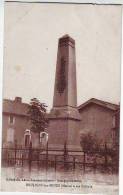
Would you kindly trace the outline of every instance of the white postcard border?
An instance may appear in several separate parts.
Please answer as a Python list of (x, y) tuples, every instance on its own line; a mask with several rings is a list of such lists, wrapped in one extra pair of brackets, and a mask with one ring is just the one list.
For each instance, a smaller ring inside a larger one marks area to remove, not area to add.
[[(2, 90), (3, 72), (3, 49), (4, 31), (3, 25), (4, 23), (4, 1), (2, 0), (0, 0), (0, 147), (1, 145), (2, 124)], [(119, 195), (122, 195), (123, 193), (122, 181), (123, 181), (123, 145), (123, 117), (122, 119), (123, 115), (123, 48), (122, 51), (122, 57), (121, 62), (122, 60), (121, 71), (121, 112), (120, 129), (120, 171), (119, 175), (120, 179), (119, 184)], [(123, 4), (123, 1), (121, 0), (94, 0), (88, 1), (80, 0), (82, 1), (68, 0), (66, 1), (64, 0), (61, 1), (67, 3), (67, 2), (72, 3), (91, 3), (108, 4)], [(25, 192), (0, 192), (1, 195), (4, 194), (11, 194), (25, 194)], [(39, 2), (61, 2), (57, 0), (52, 1), (50, 0), (48, 1), (44, 0)], [(123, 13), (122, 15), (122, 38), (123, 36)], [(123, 37), (122, 39), (122, 46), (123, 44)], [(31, 192), (27, 192), (30, 194), (32, 194)], [(47, 195), (49, 195), (49, 193), (45, 193)], [(33, 0), (33, 2), (35, 1), (37, 0)], [(0, 156), (1, 158), (1, 154), (0, 152)], [(35, 195), (36, 193), (32, 193)], [(10, 1), (12, 1), (11, 0), (7, 0)], [(44, 193), (40, 193), (43, 194), (45, 194)], [(54, 193), (53, 193), (54, 195), (56, 194)], [(23, 1), (25, 0), (20, 0)], [(0, 162), (1, 164), (1, 160)], [(16, 0), (13, 0), (14, 1)]]

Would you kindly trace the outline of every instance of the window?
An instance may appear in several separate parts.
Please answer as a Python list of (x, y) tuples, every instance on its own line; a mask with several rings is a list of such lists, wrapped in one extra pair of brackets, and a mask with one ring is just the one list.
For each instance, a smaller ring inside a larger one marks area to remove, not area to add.
[(112, 123), (114, 129), (116, 126), (116, 119), (114, 115), (113, 117), (113, 120)]
[(13, 115), (10, 115), (9, 118), (9, 124), (14, 124), (15, 123), (15, 119)]
[(27, 129), (26, 131), (25, 129), (24, 140), (25, 146), (28, 147), (30, 146), (31, 138), (31, 134), (29, 129)]
[(116, 134), (114, 130), (112, 130), (112, 139), (115, 140), (116, 136)]
[(45, 132), (40, 132), (40, 141), (41, 143), (43, 139), (46, 143), (48, 140), (48, 134)]
[(7, 142), (11, 142), (14, 143), (14, 129), (10, 128), (7, 130)]
[(45, 132), (40, 132), (40, 145), (42, 149), (46, 149), (48, 147), (47, 143), (48, 145), (48, 134)]

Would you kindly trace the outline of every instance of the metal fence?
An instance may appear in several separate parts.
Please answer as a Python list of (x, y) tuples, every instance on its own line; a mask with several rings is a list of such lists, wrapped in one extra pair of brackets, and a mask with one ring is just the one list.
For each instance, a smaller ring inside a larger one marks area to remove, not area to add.
[(92, 170), (100, 169), (103, 170), (111, 170), (112, 172), (117, 171), (118, 171), (118, 151), (114, 153), (113, 153), (106, 148), (102, 151), (84, 152), (86, 151), (67, 151), (65, 147), (63, 150), (53, 150), (46, 148), (46, 150), (32, 148), (32, 146), (25, 148), (18, 146), (14, 146), (16, 147), (8, 148), (2, 148), (2, 165), (5, 166), (23, 166), (27, 165), (31, 168), (33, 166), (44, 167), (47, 171), (49, 167), (53, 167), (55, 171), (60, 168), (66, 169), (70, 169), (74, 170), (78, 168), (83, 170), (84, 171), (89, 168)]

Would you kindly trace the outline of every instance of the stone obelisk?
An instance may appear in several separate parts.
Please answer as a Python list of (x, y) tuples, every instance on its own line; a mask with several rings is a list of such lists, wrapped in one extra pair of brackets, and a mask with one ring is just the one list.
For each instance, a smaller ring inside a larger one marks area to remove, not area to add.
[(53, 107), (49, 115), (49, 126), (48, 130), (49, 136), (49, 146), (56, 149), (63, 148), (65, 144), (66, 145), (68, 150), (74, 149), (74, 150), (80, 147), (80, 141), (79, 128), (80, 116), (77, 107), (77, 96), (76, 75), (76, 69), (75, 48), (75, 42), (69, 35), (65, 35), (59, 39), (58, 47), (57, 60), (56, 68), (55, 85), (54, 90)]

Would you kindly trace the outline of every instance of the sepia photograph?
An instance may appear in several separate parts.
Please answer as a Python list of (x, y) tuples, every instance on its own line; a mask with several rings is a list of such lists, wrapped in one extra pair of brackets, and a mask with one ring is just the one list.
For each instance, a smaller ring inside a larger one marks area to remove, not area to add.
[(73, 193), (90, 194), (119, 195), (119, 175), (120, 119), (121, 71), (121, 51), (122, 29), (122, 5), (100, 4), (51, 3), (31, 2), (22, 2), (6, 1), (4, 7), (4, 50), (3, 67), (2, 136), (1, 161), (1, 191), (36, 192)]

